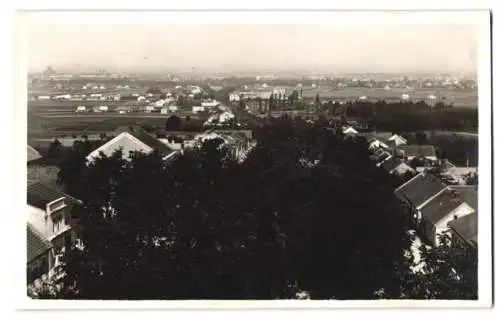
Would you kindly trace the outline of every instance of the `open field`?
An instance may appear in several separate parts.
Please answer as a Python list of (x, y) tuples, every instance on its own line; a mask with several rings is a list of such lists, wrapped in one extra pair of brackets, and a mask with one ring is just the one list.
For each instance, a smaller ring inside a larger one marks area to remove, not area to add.
[(314, 98), (318, 93), (322, 99), (329, 99), (342, 101), (347, 100), (355, 100), (365, 95), (368, 101), (373, 100), (384, 99), (388, 101), (401, 100), (402, 94), (409, 94), (409, 100), (416, 102), (423, 100), (428, 100), (428, 95), (436, 95), (436, 101), (441, 101), (447, 104), (452, 104), (457, 107), (464, 107), (477, 108), (478, 100), (477, 91), (466, 92), (462, 91), (447, 89), (407, 89), (391, 88), (389, 91), (382, 88), (348, 88), (342, 89), (324, 88), (321, 87), (317, 88), (303, 88), (303, 96), (306, 98)]
[[(168, 114), (135, 112), (124, 114), (119, 114), (113, 111), (102, 113), (75, 113), (76, 106), (81, 104), (91, 107), (97, 105), (108, 105), (112, 111), (116, 106), (127, 105), (132, 102), (122, 101), (117, 102), (91, 101), (86, 101), (85, 104), (77, 101), (30, 101), (28, 104), (27, 119), (28, 123), (28, 142), (34, 144), (65, 135), (69, 136), (76, 135), (81, 136), (82, 134), (99, 136), (100, 133), (108, 133), (123, 125), (133, 125), (137, 124), (163, 127), (167, 118), (172, 115), (175, 115), (185, 119), (188, 115), (194, 121), (202, 121), (206, 119), (202, 116), (196, 115), (190, 111), (184, 110)], [(134, 102), (136, 106), (138, 102)]]

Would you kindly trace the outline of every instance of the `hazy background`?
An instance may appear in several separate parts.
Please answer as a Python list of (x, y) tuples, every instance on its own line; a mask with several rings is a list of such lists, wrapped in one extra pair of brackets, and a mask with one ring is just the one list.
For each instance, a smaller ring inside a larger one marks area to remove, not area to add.
[(40, 71), (50, 64), (57, 70), (94, 71), (98, 68), (104, 68), (108, 71), (126, 72), (187, 70), (195, 67), (199, 70), (236, 71), (294, 69), (329, 72), (429, 72), (476, 73), (476, 30), (474, 26), (454, 25), (347, 26), (331, 25), (139, 25), (65, 25), (36, 24), (28, 27), (29, 71)]

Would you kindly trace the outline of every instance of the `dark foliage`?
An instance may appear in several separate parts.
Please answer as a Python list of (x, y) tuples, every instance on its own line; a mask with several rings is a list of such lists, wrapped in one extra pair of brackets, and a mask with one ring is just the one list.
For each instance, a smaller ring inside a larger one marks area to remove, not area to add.
[(50, 144), (48, 150), (47, 155), (49, 159), (59, 159), (61, 156), (63, 151), (63, 147), (61, 143), (58, 139), (56, 139), (51, 143)]
[(181, 127), (181, 119), (177, 116), (173, 115), (168, 118), (167, 119), (165, 123), (165, 129), (168, 130), (172, 131), (177, 130)]
[[(81, 236), (85, 249), (73, 249), (65, 259), (66, 287), (76, 288), (76, 294), (65, 293), (67, 298), (98, 299), (261, 299), (294, 298), (299, 291), (306, 291), (313, 299), (371, 299), (380, 297), (375, 293), (382, 289), (386, 298), (400, 298), (409, 275), (404, 253), (409, 247), (405, 218), (393, 193), (395, 178), (371, 164), (364, 138), (350, 139), (302, 121), (280, 119), (255, 131), (258, 144), (244, 163), (236, 164), (217, 140), (207, 142), (200, 150), (187, 152), (171, 163), (165, 164), (158, 154), (133, 154), (131, 161), (124, 161), (119, 151), (109, 158), (103, 156), (87, 167), (74, 157), (62, 177), (63, 182), (79, 185), (75, 190), (86, 206), (81, 216)], [(77, 145), (74, 155), (83, 148)]]

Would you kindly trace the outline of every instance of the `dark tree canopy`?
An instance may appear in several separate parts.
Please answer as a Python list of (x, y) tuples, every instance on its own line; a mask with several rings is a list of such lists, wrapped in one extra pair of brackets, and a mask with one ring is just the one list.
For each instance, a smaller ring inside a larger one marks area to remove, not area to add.
[(168, 130), (172, 131), (177, 130), (181, 127), (181, 120), (178, 116), (174, 115), (173, 115), (168, 118), (167, 119), (165, 123), (165, 129)]
[(81, 218), (81, 237), (85, 249), (74, 249), (65, 257), (66, 287), (74, 287), (72, 295), (66, 290), (66, 297), (89, 299), (261, 299), (294, 298), (299, 291), (306, 291), (313, 299), (379, 299), (381, 289), (386, 298), (402, 298), (406, 281), (411, 277), (404, 252), (410, 247), (405, 217), (395, 196), (393, 177), (371, 164), (365, 138), (349, 139), (306, 122), (279, 119), (255, 131), (258, 144), (243, 163), (237, 163), (219, 140), (208, 141), (198, 150), (187, 151), (173, 162), (165, 163), (157, 152), (147, 155), (135, 152), (130, 161), (123, 160), (120, 150), (110, 157), (102, 156), (87, 167), (73, 157), (74, 164), (68, 166), (62, 179), (79, 185), (75, 191), (85, 205)]
[(63, 149), (61, 142), (57, 139), (55, 139), (49, 146), (47, 155), (49, 159), (57, 159), (61, 157)]

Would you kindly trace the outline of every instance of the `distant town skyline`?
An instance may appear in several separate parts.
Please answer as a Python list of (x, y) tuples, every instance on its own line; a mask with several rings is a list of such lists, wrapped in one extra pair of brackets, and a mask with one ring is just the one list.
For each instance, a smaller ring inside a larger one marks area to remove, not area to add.
[(93, 71), (103, 68), (111, 72), (174, 72), (198, 70), (202, 72), (249, 72), (253, 71), (274, 72), (300, 70), (319, 73), (350, 72), (393, 73), (476, 73), (476, 28), (471, 25), (373, 25), (186, 25), (136, 25), (109, 25), (79, 24), (63, 25), (39, 23), (30, 25), (27, 32), (28, 54), (28, 68), (30, 72), (41, 71), (50, 64), (57, 71)]

